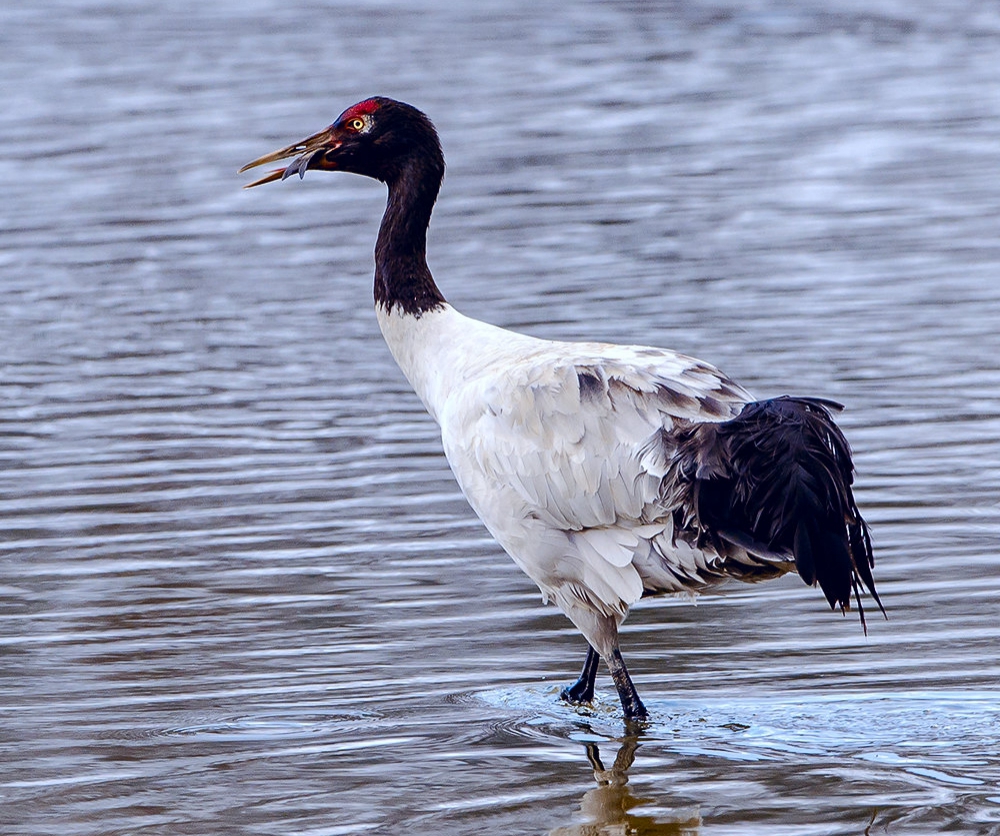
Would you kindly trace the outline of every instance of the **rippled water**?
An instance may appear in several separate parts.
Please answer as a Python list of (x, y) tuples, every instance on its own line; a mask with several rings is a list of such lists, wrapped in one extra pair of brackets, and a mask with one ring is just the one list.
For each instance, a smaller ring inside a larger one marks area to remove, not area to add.
[[(5, 197), (0, 206), (0, 397), (0, 829), (9, 834), (346, 834), (350, 833), (759, 834), (1000, 833), (998, 544), (1000, 479), (1000, 14), (993, 5), (894, 2), (629, 4), (236, 2), (147, 4), (53, 0), (0, 8), (0, 165)], [(436, 118), (451, 166), (431, 234), (432, 267), (449, 299), (468, 313), (540, 335), (662, 344), (711, 360), (763, 396), (791, 391), (840, 399), (859, 467), (858, 497), (875, 530), (879, 582), (890, 620), (871, 619), (868, 638), (794, 578), (688, 601), (644, 601), (625, 628), (624, 651), (655, 722), (629, 737), (607, 677), (593, 711), (572, 711), (556, 699), (583, 659), (584, 642), (487, 537), (452, 483), (431, 423), (393, 365), (370, 312), (371, 251), (384, 193), (360, 178), (319, 176), (242, 193), (239, 164), (326, 125), (344, 106), (374, 92), (411, 100)]]

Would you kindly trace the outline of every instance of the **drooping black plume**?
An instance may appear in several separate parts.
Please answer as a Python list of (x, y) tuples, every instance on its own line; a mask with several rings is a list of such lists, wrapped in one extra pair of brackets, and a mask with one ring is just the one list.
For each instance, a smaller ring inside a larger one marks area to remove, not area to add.
[(798, 573), (807, 584), (819, 584), (831, 606), (849, 610), (853, 591), (862, 625), (866, 629), (859, 584), (863, 584), (885, 615), (872, 575), (874, 561), (868, 528), (857, 508), (852, 491), (853, 465), (849, 445), (829, 413), (842, 408), (836, 403), (818, 399), (784, 397), (748, 404), (737, 417), (727, 422), (698, 424), (683, 432), (678, 439), (679, 474), (689, 483), (697, 527), (704, 534), (767, 559), (793, 559)]

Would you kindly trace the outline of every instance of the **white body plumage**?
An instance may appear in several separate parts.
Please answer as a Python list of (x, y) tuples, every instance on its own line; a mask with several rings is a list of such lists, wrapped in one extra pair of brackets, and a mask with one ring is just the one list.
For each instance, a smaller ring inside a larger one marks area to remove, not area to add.
[[(694, 547), (674, 536), (676, 506), (666, 480), (671, 464), (662, 438), (679, 422), (723, 421), (736, 416), (752, 396), (716, 369), (698, 360), (661, 349), (593, 343), (552, 342), (519, 334), (469, 318), (447, 305), (419, 316), (377, 308), (379, 324), (395, 360), (441, 429), (444, 452), (466, 498), (492, 535), (540, 589), (545, 600), (554, 600), (600, 654), (609, 654), (618, 626), (644, 592), (695, 591), (726, 576), (713, 551)], [(749, 565), (761, 566), (760, 559), (746, 556)]]

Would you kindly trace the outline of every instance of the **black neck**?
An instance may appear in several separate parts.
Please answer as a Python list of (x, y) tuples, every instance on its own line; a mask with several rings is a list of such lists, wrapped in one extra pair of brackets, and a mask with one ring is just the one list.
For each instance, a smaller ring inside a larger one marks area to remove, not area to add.
[(440, 155), (413, 155), (408, 158), (392, 176), (387, 178), (388, 201), (378, 234), (375, 251), (375, 276), (374, 293), (376, 304), (390, 311), (397, 306), (404, 313), (418, 316), (443, 305), (445, 300), (435, 283), (426, 262), (426, 235), (432, 211), (444, 173), (444, 165)]

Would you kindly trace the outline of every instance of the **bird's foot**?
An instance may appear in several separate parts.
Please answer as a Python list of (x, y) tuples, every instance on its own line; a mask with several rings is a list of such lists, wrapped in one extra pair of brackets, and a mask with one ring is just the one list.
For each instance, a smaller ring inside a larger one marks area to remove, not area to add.
[(594, 694), (594, 682), (587, 682), (582, 678), (572, 685), (565, 688), (560, 692), (560, 698), (564, 701), (572, 705), (589, 705), (593, 702)]
[(645, 723), (649, 717), (648, 711), (636, 694), (633, 699), (627, 702), (623, 701), (623, 710), (626, 723)]
[(560, 694), (561, 699), (572, 705), (588, 705), (592, 703), (594, 696), (596, 675), (600, 660), (600, 656), (594, 648), (588, 645), (588, 653), (578, 681), (571, 686), (563, 689)]

